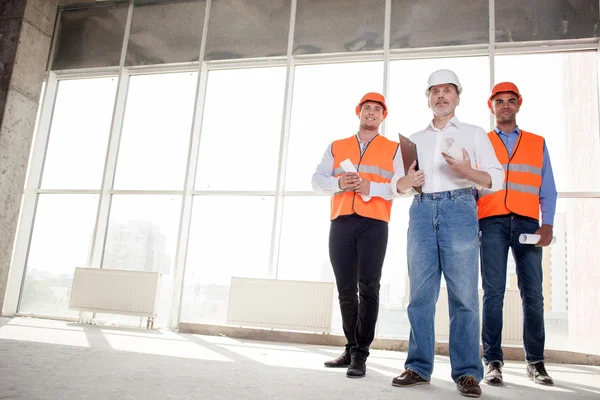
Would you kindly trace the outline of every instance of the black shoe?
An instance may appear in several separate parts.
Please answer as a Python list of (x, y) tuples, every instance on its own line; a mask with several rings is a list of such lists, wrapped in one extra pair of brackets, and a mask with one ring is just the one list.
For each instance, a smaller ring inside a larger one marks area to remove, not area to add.
[(349, 366), (351, 362), (351, 358), (350, 354), (348, 350), (345, 350), (342, 354), (342, 355), (332, 360), (326, 361), (324, 362), (324, 366), (327, 367), (332, 368), (347, 367)]
[(345, 375), (349, 378), (363, 378), (366, 374), (366, 360), (367, 356), (359, 352), (353, 352), (351, 356), (351, 362), (347, 371)]
[(544, 362), (542, 361), (532, 364), (527, 364), (527, 376), (531, 379), (536, 383), (550, 386), (554, 385), (554, 381), (548, 374), (545, 368)]
[(456, 384), (458, 390), (461, 395), (468, 397), (480, 397), (482, 392), (479, 384), (475, 378), (471, 376), (461, 376)]
[(418, 385), (427, 384), (431, 383), (423, 378), (414, 371), (410, 370), (405, 370), (402, 374), (394, 378), (392, 382), (392, 386), (401, 387), (408, 387)]
[(487, 365), (487, 371), (485, 375), (484, 380), (487, 384), (495, 386), (503, 386), (502, 367), (502, 363), (497, 361), (493, 361)]

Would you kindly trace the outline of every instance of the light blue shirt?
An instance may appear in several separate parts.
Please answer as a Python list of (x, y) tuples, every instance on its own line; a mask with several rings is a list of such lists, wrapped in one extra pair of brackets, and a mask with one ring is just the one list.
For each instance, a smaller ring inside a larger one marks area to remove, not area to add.
[[(543, 163), (541, 172), (542, 176), (542, 181), (539, 194), (540, 200), (540, 205), (542, 216), (542, 224), (553, 225), (556, 207), (557, 197), (557, 192), (551, 164), (549, 154), (544, 140), (543, 157)], [(511, 157), (515, 145), (518, 141), (521, 131), (518, 126), (513, 131), (508, 134), (496, 127), (494, 128), (499, 137), (505, 145), (508, 151), (509, 158)]]

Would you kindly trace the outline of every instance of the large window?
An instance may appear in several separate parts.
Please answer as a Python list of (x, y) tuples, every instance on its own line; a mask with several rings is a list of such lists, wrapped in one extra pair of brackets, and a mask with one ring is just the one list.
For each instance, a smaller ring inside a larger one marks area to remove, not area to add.
[(600, 191), (600, 165), (597, 161), (600, 157), (600, 144), (598, 132), (598, 112), (597, 57), (597, 51), (586, 52), (499, 56), (496, 59), (496, 82), (511, 81), (518, 86), (523, 97), (523, 102), (517, 117), (518, 124), (522, 129), (544, 136), (549, 151), (554, 174), (559, 191)]
[[(117, 77), (64, 80), (59, 81), (56, 87), (56, 97), (48, 137), (48, 142), (40, 188), (44, 194), (33, 194), (30, 199), (37, 205), (25, 271), (25, 277), (21, 293), (18, 312), (51, 316), (75, 317), (77, 313), (68, 310), (71, 284), (75, 268), (89, 266), (92, 254), (94, 231), (96, 224), (99, 194), (102, 181), (117, 86)], [(38, 134), (37, 138), (44, 138), (46, 134)], [(36, 158), (43, 156), (35, 153)]]
[[(568, 53), (500, 56), (496, 58), (496, 81), (511, 81), (517, 84), (523, 97), (523, 103), (517, 117), (518, 124), (522, 129), (544, 136), (548, 148), (558, 192), (600, 192), (600, 167), (597, 162), (600, 158), (597, 71), (597, 52)], [(600, 301), (597, 295), (598, 285), (597, 265), (600, 256), (595, 240), (598, 235), (598, 199), (566, 198), (558, 201), (554, 224), (554, 234), (557, 238), (557, 243), (544, 249), (544, 291), (546, 327), (549, 348), (571, 349), (600, 352), (600, 348), (586, 345), (585, 350), (581, 343), (595, 343), (590, 318)], [(508, 271), (510, 276), (514, 275), (514, 267)]]
[(383, 62), (366, 62), (364, 63), (332, 64), (300, 66), (295, 69), (294, 87), (285, 189), (289, 191), (305, 190), (311, 191), (311, 176), (328, 145), (334, 140), (349, 137), (358, 132), (358, 119), (355, 113), (355, 107), (365, 93), (374, 91), (381, 92), (383, 85)]
[(114, 185), (115, 189), (162, 190), (183, 190), (197, 82), (197, 73), (184, 73), (132, 76), (130, 80)]
[(114, 105), (117, 83), (117, 77), (107, 78), (64, 80), (59, 82), (56, 102), (54, 110), (41, 188), (46, 189), (100, 189)]
[(258, 196), (197, 196), (194, 201), (193, 215), (186, 268), (182, 314), (182, 320), (213, 324), (225, 324), (231, 277), (268, 278), (269, 261), (273, 212), (273, 198)]
[(285, 67), (270, 68), (240, 69), (209, 72), (206, 96), (196, 183), (196, 190), (275, 191), (281, 132), (285, 83)]
[(72, 279), (76, 267), (84, 267), (88, 265), (92, 243), (98, 202), (98, 195), (70, 195), (48, 194), (39, 196), (35, 223), (27, 263), (27, 269), (19, 306), (19, 312), (52, 316), (75, 317), (78, 313), (68, 309)]
[(192, 321), (211, 324), (225, 324), (231, 277), (268, 278), (269, 274), (274, 211), (274, 195), (278, 171), (285, 84), (285, 67), (209, 71), (208, 76), (199, 151), (195, 190), (204, 194), (194, 197), (185, 273), (181, 316), (183, 321)]
[(158, 315), (158, 325), (164, 325), (169, 317), (173, 283), (173, 268), (175, 257), (181, 202), (181, 196), (157, 195), (113, 195), (110, 216), (102, 266), (104, 268), (156, 272), (161, 272)]

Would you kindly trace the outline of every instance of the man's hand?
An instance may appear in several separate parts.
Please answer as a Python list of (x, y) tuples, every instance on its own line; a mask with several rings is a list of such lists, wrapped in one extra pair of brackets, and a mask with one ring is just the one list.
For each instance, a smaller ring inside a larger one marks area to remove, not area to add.
[(534, 233), (541, 235), (540, 239), (536, 245), (536, 247), (543, 247), (547, 246), (552, 243), (551, 242), (553, 237), (553, 226), (548, 224), (544, 224)]
[(441, 153), (445, 160), (448, 164), (453, 172), (458, 176), (462, 178), (468, 179), (472, 171), (471, 163), (470, 158), (466, 150), (464, 148), (462, 149), (463, 155), (463, 160), (457, 160), (443, 152)]
[(424, 183), (424, 174), (423, 170), (415, 171), (416, 161), (414, 161), (409, 168), (408, 174), (398, 180), (396, 185), (398, 193), (404, 193), (412, 187), (421, 187)]
[(356, 193), (364, 196), (368, 196), (370, 192), (370, 181), (366, 179), (362, 179), (356, 186), (354, 190), (355, 190)]
[(339, 186), (341, 190), (354, 189), (355, 189), (357, 185), (361, 180), (361, 179), (358, 173), (354, 172), (344, 172), (340, 177), (338, 183)]

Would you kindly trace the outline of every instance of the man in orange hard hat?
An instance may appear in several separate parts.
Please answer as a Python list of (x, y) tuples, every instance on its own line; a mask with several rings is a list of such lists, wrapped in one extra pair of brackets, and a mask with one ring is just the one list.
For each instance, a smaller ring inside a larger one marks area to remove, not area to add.
[(394, 195), (390, 186), (391, 179), (397, 169), (403, 168), (399, 144), (379, 135), (379, 126), (387, 116), (388, 110), (384, 96), (378, 93), (371, 92), (364, 95), (356, 107), (356, 114), (359, 120), (358, 132), (350, 137), (335, 141), (328, 146), (312, 178), (312, 186), (315, 191), (331, 195), (329, 253), (338, 291), (344, 333), (347, 341), (343, 355), (333, 360), (325, 362), (325, 367), (348, 367), (346, 375), (350, 378), (360, 378), (366, 375), (366, 360), (369, 354), (369, 347), (374, 338), (376, 321), (378, 316), (380, 282), (388, 238), (388, 224)]
[[(505, 172), (504, 189), (492, 193), (480, 189), (478, 199), (478, 215), (481, 234), (481, 247), (480, 251), (482, 283), (484, 292), (482, 333), (483, 357), (487, 368), (484, 381), (492, 385), (502, 385), (503, 354), (501, 345), (503, 302), (506, 285), (508, 252), (511, 247), (515, 259), (518, 284), (523, 304), (523, 341), (527, 364), (527, 374), (534, 382), (545, 385), (554, 385), (544, 366), (544, 349), (545, 341), (542, 284), (542, 247), (550, 245), (553, 235), (553, 223), (556, 205), (557, 193), (548, 151), (543, 137), (519, 129), (515, 116), (519, 112), (523, 99), (515, 83), (503, 82), (495, 85), (488, 100), (488, 105), (496, 120), (496, 128), (488, 134)], [(518, 239), (521, 234), (537, 234), (541, 236), (536, 245), (520, 243)], [(542, 226), (538, 223), (541, 208)]]

